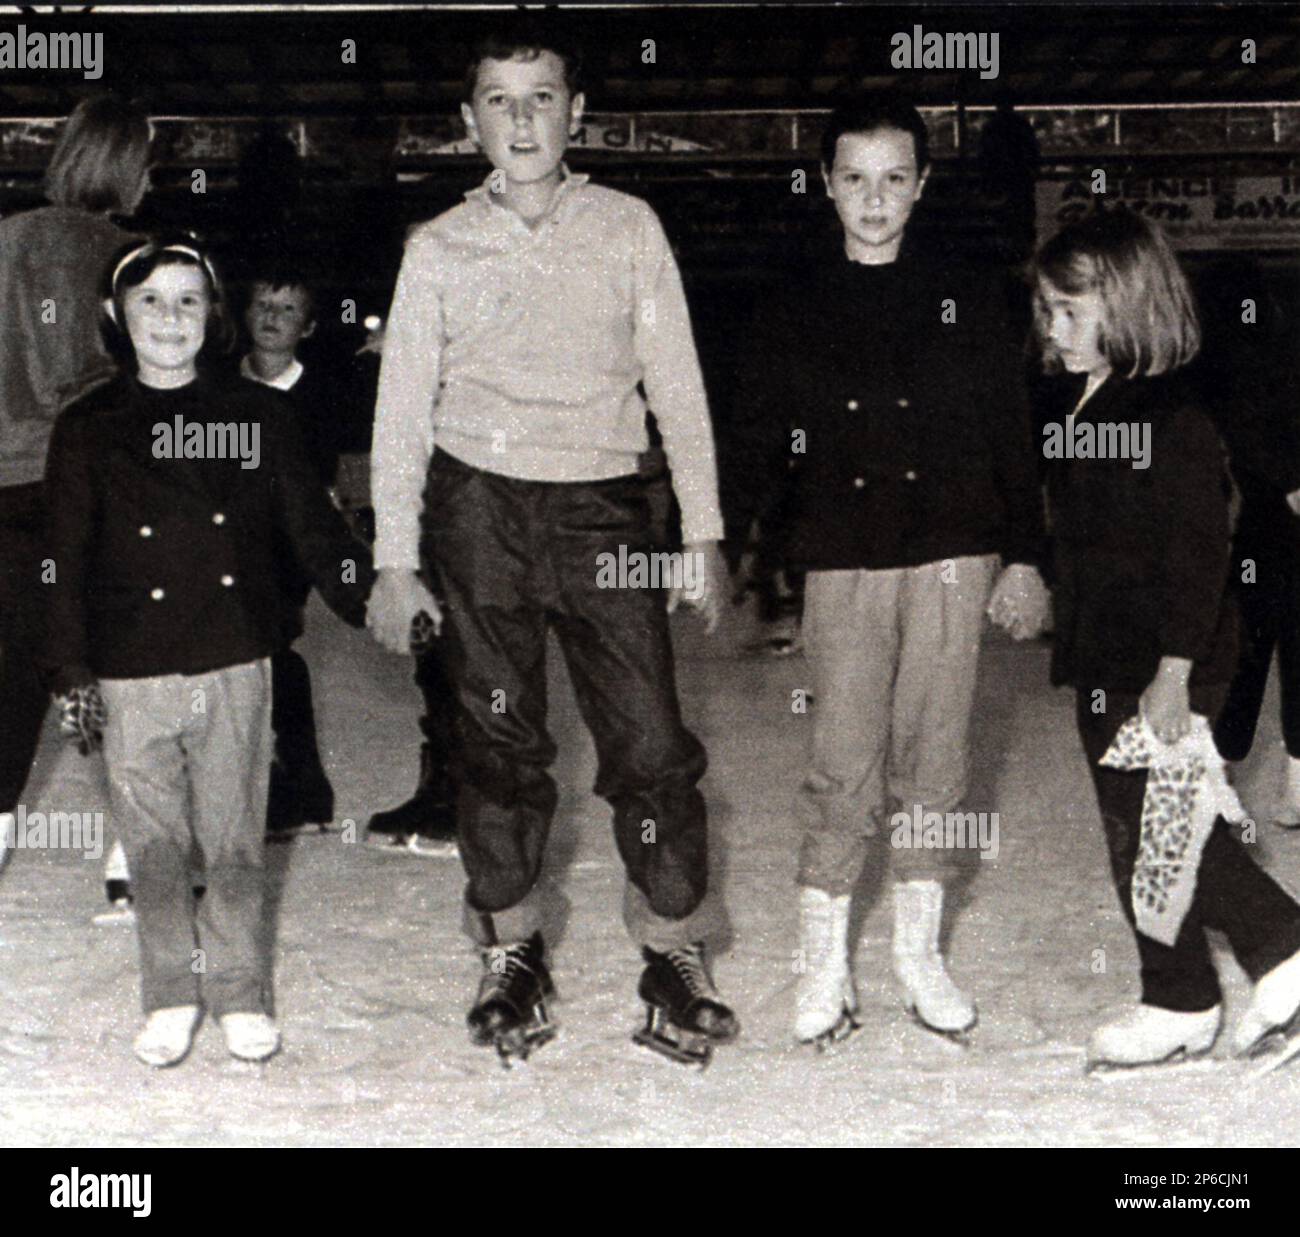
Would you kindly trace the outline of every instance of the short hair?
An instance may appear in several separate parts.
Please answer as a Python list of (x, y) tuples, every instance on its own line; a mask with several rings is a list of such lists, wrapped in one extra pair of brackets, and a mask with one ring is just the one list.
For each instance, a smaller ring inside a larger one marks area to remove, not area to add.
[(98, 94), (79, 102), (63, 126), (45, 175), (44, 187), (47, 198), (56, 205), (80, 207), (89, 211), (124, 211), (133, 200), (148, 165), (151, 137), (148, 117), (140, 107), (113, 94)]
[(528, 14), (505, 20), (474, 45), (464, 81), (464, 99), (472, 103), (480, 68), (484, 59), (507, 60), (518, 59), (532, 61), (548, 50), (562, 61), (565, 84), (571, 98), (579, 93), (581, 87), (582, 57), (580, 49), (557, 29), (552, 20)]
[[(1194, 298), (1184, 272), (1162, 230), (1137, 214), (1122, 208), (1095, 212), (1061, 230), (1041, 247), (1032, 264), (1033, 276), (1068, 296), (1097, 291), (1103, 304), (1099, 351), (1115, 372), (1129, 378), (1159, 375), (1189, 364), (1199, 352), (1201, 335)], [(1060, 369), (1060, 358), (1048, 341), (1049, 320), (1040, 287), (1034, 297), (1036, 331), (1043, 350), (1044, 369), (1050, 372)]]
[(120, 362), (134, 364), (135, 355), (126, 324), (124, 301), (126, 291), (144, 283), (156, 269), (172, 265), (193, 267), (202, 271), (208, 286), (210, 309), (199, 359), (206, 361), (229, 355), (234, 345), (235, 333), (229, 310), (225, 284), (204, 242), (190, 232), (172, 232), (127, 245), (116, 255), (104, 272), (103, 297), (113, 303), (115, 318), (106, 315), (101, 330), (110, 351)]
[(893, 91), (882, 91), (860, 96), (837, 105), (828, 120), (821, 136), (821, 161), (828, 172), (833, 168), (838, 140), (846, 134), (868, 134), (883, 129), (894, 129), (910, 134), (914, 140), (918, 175), (924, 173), (930, 165), (928, 129), (924, 120), (914, 105), (902, 95)]
[(276, 258), (250, 264), (244, 274), (244, 311), (252, 306), (254, 287), (259, 284), (267, 285), (273, 292), (285, 289), (301, 290), (305, 298), (308, 324), (316, 320), (316, 296), (312, 285), (297, 264), (289, 259)]

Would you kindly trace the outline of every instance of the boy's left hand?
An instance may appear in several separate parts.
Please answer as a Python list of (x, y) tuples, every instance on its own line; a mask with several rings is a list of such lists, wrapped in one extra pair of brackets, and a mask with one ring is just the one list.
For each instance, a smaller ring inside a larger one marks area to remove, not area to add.
[(1037, 636), (1045, 626), (1048, 609), (1048, 592), (1037, 570), (1027, 564), (1013, 563), (1004, 569), (994, 587), (987, 609), (988, 615), (992, 622), (1008, 631), (1014, 639), (1021, 640)]
[(687, 543), (683, 550), (687, 567), (693, 574), (692, 587), (670, 588), (668, 600), (668, 613), (672, 613), (683, 603), (699, 611), (704, 619), (706, 632), (711, 635), (717, 628), (721, 612), (720, 591), (726, 578), (726, 569), (716, 542)]

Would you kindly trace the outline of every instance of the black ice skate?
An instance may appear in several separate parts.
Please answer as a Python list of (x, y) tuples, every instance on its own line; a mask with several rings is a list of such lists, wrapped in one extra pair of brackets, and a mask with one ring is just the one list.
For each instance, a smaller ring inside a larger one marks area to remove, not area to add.
[(366, 845), (392, 853), (409, 853), (429, 858), (456, 858), (458, 854), (457, 833), (451, 787), (445, 772), (445, 760), (430, 743), (422, 744), (419, 780), (415, 793), (408, 801), (392, 809), (374, 814), (368, 823)]
[(633, 1041), (680, 1063), (706, 1066), (711, 1059), (713, 1044), (731, 1041), (739, 1034), (739, 1025), (732, 1010), (723, 1003), (705, 968), (702, 945), (698, 943), (661, 953), (645, 946), (643, 953), (647, 966), (640, 979), (637, 993), (647, 1004), (646, 1026), (633, 1034)]
[(513, 1061), (525, 1061), (531, 1051), (550, 1040), (556, 1032), (548, 1017), (544, 1001), (555, 990), (543, 960), (543, 943), (540, 933), (535, 933), (527, 941), (493, 946), (483, 951), (484, 972), (476, 1002), (467, 1018), (472, 1042), (480, 1046), (495, 1046), (503, 1066), (509, 1069)]

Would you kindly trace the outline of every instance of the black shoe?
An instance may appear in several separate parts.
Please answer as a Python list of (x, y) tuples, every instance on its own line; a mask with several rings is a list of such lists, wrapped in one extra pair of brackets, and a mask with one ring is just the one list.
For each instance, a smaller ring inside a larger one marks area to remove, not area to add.
[(727, 1042), (739, 1035), (739, 1024), (732, 1010), (723, 1003), (705, 967), (702, 945), (697, 943), (661, 953), (646, 946), (642, 952), (647, 964), (639, 982), (638, 994), (647, 1006), (647, 1025), (633, 1036), (634, 1041), (680, 1062), (707, 1065), (710, 1059), (713, 1044)]
[(467, 1018), (472, 1043), (479, 1046), (495, 1046), (504, 1065), (509, 1066), (512, 1059), (524, 1060), (531, 1050), (549, 1040), (555, 1034), (543, 1001), (555, 991), (543, 959), (544, 946), (540, 932), (535, 932), (527, 941), (493, 946), (484, 950), (482, 956), (484, 970), (476, 1001)]
[(266, 830), (268, 837), (279, 839), (289, 838), (309, 829), (322, 831), (334, 819), (334, 792), (323, 769), (316, 760), (314, 769), (309, 762), (303, 770), (293, 769), (277, 757), (272, 763), (267, 807)]
[(435, 758), (432, 745), (422, 745), (420, 778), (414, 796), (396, 808), (372, 815), (367, 828), (367, 844), (384, 850), (401, 849), (429, 857), (455, 857), (457, 853), (457, 835), (453, 803), (445, 773)]

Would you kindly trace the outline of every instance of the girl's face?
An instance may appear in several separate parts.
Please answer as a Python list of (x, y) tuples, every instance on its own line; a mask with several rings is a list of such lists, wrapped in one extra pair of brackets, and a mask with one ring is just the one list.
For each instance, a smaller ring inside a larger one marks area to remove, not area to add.
[(1109, 372), (1110, 366), (1100, 350), (1101, 331), (1104, 315), (1104, 309), (1100, 293), (1094, 290), (1076, 294), (1065, 293), (1040, 278), (1037, 292), (1047, 323), (1047, 341), (1059, 356), (1066, 370), (1071, 373), (1083, 373), (1099, 377)]
[(208, 282), (203, 271), (196, 266), (172, 264), (157, 267), (142, 284), (127, 289), (122, 298), (126, 327), (137, 358), (140, 381), (146, 385), (165, 388), (183, 385), (196, 377), (196, 359), (203, 345), (211, 304)]
[(894, 262), (900, 250), (905, 227), (924, 189), (928, 173), (921, 173), (917, 168), (915, 140), (910, 133), (890, 127), (863, 133), (844, 133), (837, 141), (833, 168), (823, 170), (827, 194), (832, 200), (845, 233), (846, 252), (851, 260), (872, 264)]

